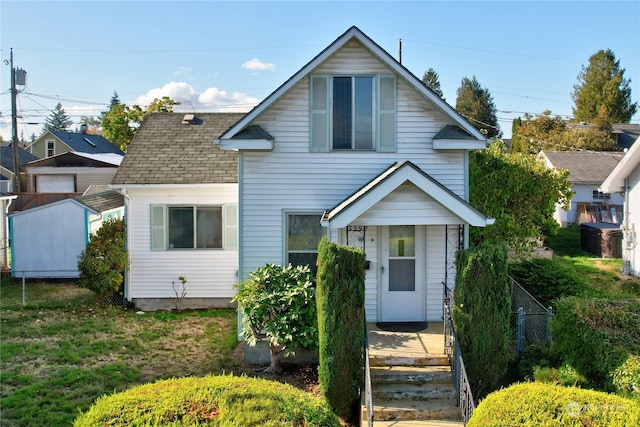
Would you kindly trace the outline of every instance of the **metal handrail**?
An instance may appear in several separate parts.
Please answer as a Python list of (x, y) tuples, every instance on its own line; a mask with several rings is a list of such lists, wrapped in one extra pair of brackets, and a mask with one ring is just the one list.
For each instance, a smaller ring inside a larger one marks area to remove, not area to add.
[(373, 401), (371, 381), (369, 353), (368, 334), (366, 319), (366, 314), (364, 317), (364, 346), (365, 368), (365, 383), (364, 387), (365, 397), (365, 402), (367, 417), (367, 423), (368, 427), (373, 427)]
[(454, 378), (454, 383), (456, 394), (456, 404), (460, 407), (463, 422), (466, 426), (475, 408), (475, 403), (466, 371), (461, 351), (458, 343), (458, 339), (453, 322), (451, 314), (452, 297), (448, 288), (443, 282), (444, 290), (443, 308), (444, 320), (444, 347)]

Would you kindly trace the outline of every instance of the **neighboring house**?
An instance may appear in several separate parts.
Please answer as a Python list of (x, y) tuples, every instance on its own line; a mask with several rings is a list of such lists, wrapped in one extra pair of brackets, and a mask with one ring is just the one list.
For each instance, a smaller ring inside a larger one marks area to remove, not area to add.
[(86, 133), (86, 127), (82, 127), (81, 133), (54, 130), (45, 132), (28, 147), (31, 153), (40, 158), (46, 158), (72, 151), (95, 154), (101, 154), (108, 153), (124, 155), (122, 150), (105, 138), (100, 135), (90, 134)]
[(316, 265), (318, 240), (324, 235), (334, 242), (362, 248), (366, 254), (366, 315), (368, 321), (442, 321), (443, 282), (453, 287), (456, 251), (465, 245), (465, 225), (484, 227), (494, 222), (468, 204), (468, 151), (486, 147), (487, 139), (441, 98), (356, 27), (351, 27), (255, 108), (214, 141), (224, 149), (238, 150), (240, 197), (240, 278), (245, 279), (264, 263)]
[[(13, 192), (14, 168), (14, 155), (12, 146), (4, 146), (0, 148), (0, 192), (9, 193)], [(19, 169), (20, 175), (23, 175), (24, 169), (24, 165), (39, 158), (21, 148), (18, 149)]]
[(83, 194), (92, 185), (108, 185), (113, 178), (123, 158), (121, 154), (109, 153), (94, 154), (79, 152), (67, 152), (52, 157), (36, 160), (25, 165), (26, 185), (17, 202), (16, 210), (20, 210)]
[[(611, 135), (615, 140), (617, 145), (621, 150), (630, 148), (633, 144), (640, 136), (640, 124), (622, 123), (616, 123), (612, 125)], [(592, 124), (584, 122), (567, 122), (567, 125), (571, 128), (580, 130), (589, 128), (593, 126)]]
[(85, 248), (90, 236), (109, 218), (122, 218), (124, 214), (124, 203), (122, 194), (112, 190), (108, 192), (70, 198), (25, 210), (9, 214), (9, 227), (12, 255), (12, 273), (15, 277), (38, 278), (78, 278), (79, 274), (77, 267), (78, 257)]
[(178, 278), (182, 275), (186, 280), (186, 295), (182, 305), (186, 308), (217, 307), (230, 307), (234, 291), (233, 286), (238, 280), (237, 205), (238, 201), (237, 156), (234, 151), (224, 151), (212, 144), (212, 140), (244, 115), (235, 113), (153, 113), (145, 118), (128, 148), (124, 159), (111, 185), (125, 194), (129, 266), (125, 279), (125, 298), (144, 310), (176, 308), (172, 300), (183, 290)]
[(564, 169), (569, 171), (569, 181), (572, 187), (573, 195), (570, 207), (567, 211), (558, 203), (553, 217), (560, 225), (565, 226), (577, 223), (594, 222), (619, 223), (622, 219), (623, 199), (620, 194), (599, 191), (599, 186), (620, 161), (625, 154), (621, 152), (566, 151), (565, 151), (541, 151), (538, 156), (545, 162), (548, 167), (558, 170)]
[(622, 249), (623, 267), (623, 273), (640, 277), (640, 250), (639, 246), (640, 228), (640, 143), (638, 138), (619, 163), (604, 180), (600, 187), (600, 191), (611, 193), (622, 193), (624, 197), (624, 213), (621, 226), (623, 233)]

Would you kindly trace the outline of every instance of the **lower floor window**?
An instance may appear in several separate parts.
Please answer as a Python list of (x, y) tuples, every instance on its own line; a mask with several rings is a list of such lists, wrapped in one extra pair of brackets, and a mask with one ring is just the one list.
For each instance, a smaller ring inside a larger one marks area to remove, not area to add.
[(296, 266), (301, 265), (308, 265), (314, 274), (317, 272), (317, 267), (318, 245), (321, 239), (325, 235), (325, 231), (320, 222), (322, 213), (289, 213), (287, 216), (287, 242), (286, 263)]
[(169, 249), (184, 248), (222, 248), (222, 207), (168, 207), (169, 237)]

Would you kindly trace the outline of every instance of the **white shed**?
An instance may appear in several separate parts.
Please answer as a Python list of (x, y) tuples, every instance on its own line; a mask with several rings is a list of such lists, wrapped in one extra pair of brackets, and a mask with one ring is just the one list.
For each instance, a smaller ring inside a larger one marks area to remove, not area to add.
[(37, 278), (79, 278), (77, 265), (78, 257), (85, 248), (91, 234), (97, 230), (106, 219), (113, 218), (118, 219), (124, 216), (124, 197), (116, 190), (102, 193), (76, 197), (9, 214), (9, 230), (12, 254), (12, 273), (14, 277)]

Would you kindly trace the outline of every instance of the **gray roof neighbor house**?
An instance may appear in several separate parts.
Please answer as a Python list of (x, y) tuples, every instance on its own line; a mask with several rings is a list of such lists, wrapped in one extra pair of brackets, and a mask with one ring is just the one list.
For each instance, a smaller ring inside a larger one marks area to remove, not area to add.
[(600, 185), (620, 161), (625, 154), (622, 152), (604, 152), (582, 151), (544, 151), (539, 154), (545, 156), (550, 164), (556, 169), (565, 169), (569, 171), (569, 181), (574, 184), (581, 184)]
[(69, 132), (65, 131), (53, 130), (49, 131), (73, 150), (72, 151), (91, 153), (113, 153), (122, 155), (125, 153), (108, 140), (100, 135)]
[(192, 184), (215, 183), (237, 183), (237, 152), (230, 150), (223, 150), (211, 142), (246, 114), (242, 113), (198, 113), (185, 115), (185, 113), (154, 113), (146, 117), (129, 147), (112, 184)]

